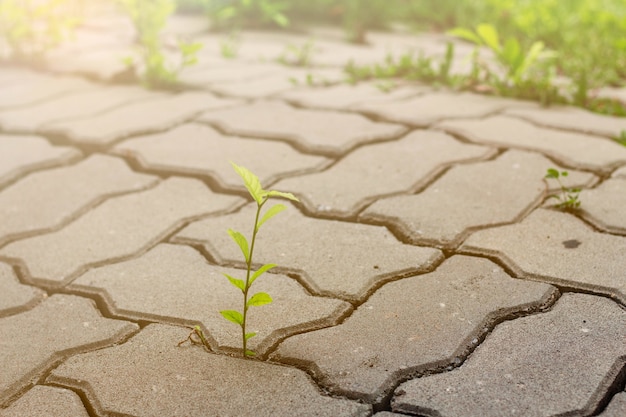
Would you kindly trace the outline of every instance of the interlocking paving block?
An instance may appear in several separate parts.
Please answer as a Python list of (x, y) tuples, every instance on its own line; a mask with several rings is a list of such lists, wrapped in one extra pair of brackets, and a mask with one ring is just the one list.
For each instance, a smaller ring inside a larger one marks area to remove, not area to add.
[(567, 293), (563, 295), (551, 311), (499, 324), (462, 366), (449, 372), (415, 379), (400, 385), (392, 402), (393, 411), (415, 413), (426, 416), (449, 417), (551, 416), (560, 415), (590, 415), (601, 400), (622, 366), (626, 352), (626, 312), (613, 302), (605, 298), (588, 295)]
[(281, 102), (264, 101), (248, 105), (219, 110), (215, 110), (205, 113), (199, 119), (203, 121), (213, 123), (230, 134), (262, 137), (285, 140), (308, 151), (327, 154), (334, 156), (343, 154), (354, 146), (374, 141), (378, 141), (395, 138), (407, 130), (403, 127), (395, 124), (373, 122), (360, 115), (339, 113), (329, 111), (296, 109)]
[(497, 257), (519, 275), (552, 283), (606, 294), (626, 304), (626, 238), (596, 232), (572, 215), (554, 210), (537, 209), (520, 223), (476, 232), (469, 237), (460, 248), (463, 252)]
[[(227, 321), (218, 313), (222, 310), (241, 310), (242, 294), (221, 273), (226, 273), (245, 280), (245, 270), (220, 267), (208, 264), (198, 252), (187, 246), (163, 244), (156, 247), (141, 257), (127, 262), (92, 269), (72, 283), (71, 288), (89, 292), (104, 293), (107, 301), (115, 311), (124, 316), (180, 324), (202, 323), (215, 344), (213, 348), (225, 347), (235, 350), (241, 349), (241, 335), (236, 325)], [(336, 324), (337, 320), (351, 309), (350, 304), (334, 299), (309, 296), (296, 281), (283, 275), (267, 274), (256, 280), (250, 294), (265, 292), (271, 295), (273, 302), (261, 309), (250, 309), (247, 324), (248, 331), (257, 331), (257, 336), (249, 340), (248, 347), (259, 355), (285, 337), (295, 333)]]
[[(359, 217), (364, 220), (393, 225), (404, 235), (413, 242), (426, 242), (447, 246), (459, 244), (472, 230), (514, 221), (538, 204), (544, 195), (545, 187), (544, 177), (547, 169), (554, 166), (552, 162), (540, 155), (527, 152), (511, 150), (498, 157), (496, 160), (468, 165), (455, 166), (422, 192), (415, 195), (404, 195), (382, 199), (367, 208)], [(595, 177), (587, 173), (576, 172), (566, 178), (575, 186), (592, 181)]]
[(461, 143), (450, 136), (441, 132), (417, 131), (409, 134), (400, 140), (361, 147), (348, 155), (325, 171), (282, 180), (276, 185), (276, 189), (292, 191), (297, 193), (308, 211), (339, 217), (349, 217), (380, 196), (401, 192), (409, 192), (424, 184), (444, 168), (456, 162), (478, 159), (492, 155), (495, 151), (491, 148)]
[(17, 67), (3, 66), (3, 68), (0, 68), (0, 86), (4, 86), (7, 85), (11, 86), (20, 83), (26, 83), (35, 81), (42, 76), (41, 74), (23, 67), (15, 66)]
[(620, 101), (626, 104), (626, 88), (620, 87), (601, 87), (595, 91), (596, 97), (602, 98), (606, 98)]
[(295, 103), (301, 106), (324, 109), (337, 110), (353, 109), (365, 102), (369, 104), (380, 102), (390, 102), (396, 100), (403, 99), (431, 91), (430, 87), (418, 85), (401, 86), (388, 92), (384, 91), (375, 84), (369, 83), (362, 83), (355, 85), (342, 84), (330, 87), (313, 89), (309, 88), (303, 88), (286, 92), (279, 97)]
[(46, 68), (54, 72), (64, 74), (75, 74), (87, 76), (105, 81), (109, 81), (117, 75), (128, 71), (128, 67), (124, 62), (124, 57), (132, 57), (136, 55), (136, 51), (130, 43), (119, 45), (111, 45), (95, 46), (90, 49), (77, 51), (75, 50), (62, 50), (47, 57), (47, 61)]
[[(277, 218), (272, 220), (258, 235), (254, 255), (255, 263), (277, 263), (285, 271), (297, 272), (313, 291), (321, 294), (355, 300), (364, 296), (371, 287), (389, 278), (418, 272), (429, 268), (443, 257), (439, 250), (403, 244), (395, 239), (391, 233), (383, 227), (310, 218), (303, 215), (294, 207), (287, 203), (290, 207)], [(228, 262), (239, 266), (243, 265), (239, 248), (231, 240), (226, 231), (229, 227), (247, 233), (256, 211), (256, 205), (251, 204), (234, 214), (204, 219), (186, 227), (173, 240), (181, 242), (201, 243), (221, 263)]]
[(343, 323), (337, 326), (294, 336), (280, 344), (272, 359), (308, 367), (322, 384), (333, 392), (341, 393), (370, 402), (378, 402), (393, 389), (398, 381), (418, 373), (459, 363), (497, 320), (508, 315), (536, 309), (550, 303), (557, 293), (555, 288), (545, 284), (513, 279), (491, 261), (474, 257), (456, 256), (446, 261), (434, 272), (389, 283), (378, 290)]
[(67, 93), (80, 90), (85, 90), (89, 88), (93, 88), (93, 84), (79, 78), (47, 76), (42, 75), (34, 79), (23, 82), (12, 83), (8, 85), (4, 85), (0, 87), (0, 109), (23, 106), (34, 103)]
[(614, 172), (612, 176), (612, 177), (617, 178), (622, 178), (626, 179), (626, 167), (622, 167)]
[(313, 84), (320, 84), (335, 83), (343, 81), (345, 75), (343, 71), (339, 69), (313, 69), (291, 68), (281, 68), (278, 72), (250, 80), (238, 81), (232, 81), (221, 83), (212, 87), (211, 90), (224, 95), (246, 98), (263, 98), (296, 88), (298, 86)]
[(40, 290), (34, 287), (27, 286), (20, 283), (11, 267), (4, 263), (0, 263), (0, 287), (2, 290), (0, 293), (0, 317), (12, 314), (31, 307), (39, 301), (44, 298), (45, 294)]
[(626, 392), (616, 394), (611, 401), (604, 411), (597, 416), (601, 417), (621, 417), (626, 416)]
[(23, 396), (6, 409), (0, 409), (0, 417), (23, 417), (27, 416), (48, 417), (90, 417), (84, 406), (79, 396), (70, 390), (48, 386), (36, 385)]
[(482, 117), (509, 107), (527, 106), (527, 103), (503, 98), (491, 97), (469, 93), (434, 92), (405, 100), (370, 104), (366, 103), (359, 106), (359, 110), (368, 112), (391, 121), (401, 122), (420, 127), (427, 126), (442, 119), (476, 117)]
[(75, 142), (100, 145), (106, 145), (117, 140), (136, 134), (154, 132), (170, 128), (191, 118), (205, 110), (231, 106), (237, 102), (229, 99), (221, 99), (207, 93), (195, 92), (187, 92), (158, 99), (132, 103), (92, 117), (69, 121), (47, 124), (43, 132), (63, 135)]
[(218, 85), (224, 82), (235, 81), (248, 81), (258, 79), (275, 73), (280, 70), (279, 66), (273, 64), (253, 62), (244, 64), (236, 61), (229, 61), (216, 63), (212, 59), (210, 62), (196, 66), (190, 67), (182, 72), (179, 79), (182, 83), (194, 86), (207, 86)]
[(581, 131), (587, 133), (612, 137), (619, 135), (622, 130), (626, 130), (626, 120), (622, 117), (617, 117), (598, 114), (582, 109), (574, 107), (557, 106), (548, 108), (535, 106), (522, 109), (508, 109), (505, 113), (529, 120), (538, 124), (555, 128)]
[(66, 163), (81, 156), (81, 152), (74, 148), (68, 147), (53, 146), (42, 137), (34, 136), (6, 135), (0, 134), (0, 184), (9, 182), (22, 175), (30, 171)]
[(453, 120), (441, 122), (438, 126), (448, 131), (461, 135), (474, 142), (525, 149), (538, 150), (568, 165), (594, 170), (607, 170), (614, 166), (626, 163), (626, 148), (611, 140), (581, 133), (569, 132), (564, 132), (552, 129), (539, 127), (525, 121), (505, 116), (493, 116), (479, 120)]
[(40, 232), (60, 225), (96, 203), (111, 195), (145, 188), (156, 183), (158, 179), (152, 176), (135, 173), (119, 158), (95, 154), (73, 166), (51, 169), (32, 174), (5, 189), (0, 195), (0, 216), (3, 220), (0, 224), (0, 245), (10, 239)]
[(152, 189), (110, 199), (58, 231), (25, 239), (11, 243), (0, 250), (0, 256), (19, 260), (24, 263), (31, 277), (51, 285), (59, 285), (71, 281), (74, 275), (88, 267), (106, 260), (115, 260), (132, 255), (151, 246), (189, 220), (205, 214), (223, 211), (242, 201), (239, 197), (214, 194), (198, 180), (171, 177)]
[(139, 327), (134, 324), (118, 320), (107, 319), (102, 317), (91, 300), (79, 297), (66, 295), (54, 295), (33, 309), (20, 314), (0, 319), (0, 333), (2, 337), (0, 344), (0, 406), (21, 390), (32, 384), (47, 370), (66, 357), (78, 352), (99, 348), (128, 336)]
[(24, 108), (4, 111), (0, 114), (0, 126), (7, 131), (35, 132), (47, 123), (67, 119), (81, 118), (93, 115), (129, 102), (145, 99), (153, 99), (167, 97), (162, 94), (147, 91), (139, 87), (129, 86), (108, 86), (98, 89), (91, 89), (66, 95)]
[(205, 175), (209, 176), (219, 182), (222, 186), (244, 190), (240, 178), (227, 161), (233, 161), (246, 167), (259, 176), (263, 185), (267, 186), (282, 176), (314, 169), (321, 169), (329, 163), (329, 159), (298, 153), (288, 145), (283, 143), (226, 136), (205, 125), (197, 124), (186, 124), (164, 133), (130, 139), (116, 146), (115, 152), (124, 155), (133, 154), (142, 166), (151, 169)]
[(177, 347), (176, 342), (186, 337), (189, 330), (152, 323), (122, 345), (74, 356), (52, 371), (47, 381), (81, 389), (99, 414), (121, 414), (139, 417), (161, 416), (199, 416), (203, 415), (268, 417), (293, 415), (304, 416), (353, 417), (371, 415), (371, 406), (343, 399), (337, 399), (322, 395), (303, 371), (274, 364), (208, 353), (199, 347)]
[(596, 188), (588, 190), (583, 190), (580, 194), (581, 207), (584, 217), (600, 229), (608, 232), (620, 234), (626, 234), (626, 216), (623, 214), (626, 207), (626, 177), (616, 176), (607, 180)]

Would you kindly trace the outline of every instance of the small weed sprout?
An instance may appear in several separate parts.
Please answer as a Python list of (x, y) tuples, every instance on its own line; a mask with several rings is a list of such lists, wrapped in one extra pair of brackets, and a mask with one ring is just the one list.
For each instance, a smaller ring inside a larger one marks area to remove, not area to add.
[(236, 58), (240, 44), (239, 32), (233, 30), (227, 37), (220, 42), (220, 51), (223, 58), (230, 59)]
[(549, 168), (545, 177), (547, 179), (553, 179), (557, 181), (560, 187), (560, 194), (550, 196), (549, 198), (556, 198), (559, 202), (556, 207), (569, 210), (578, 209), (581, 203), (579, 199), (579, 194), (581, 190), (577, 188), (566, 188), (561, 181), (561, 177), (566, 177), (570, 174), (566, 171), (559, 171), (553, 168)]
[(263, 189), (257, 176), (245, 168), (231, 162), (232, 166), (242, 179), (247, 190), (257, 204), (257, 208), (250, 244), (242, 233), (229, 229), (228, 233), (241, 250), (247, 266), (245, 280), (240, 279), (224, 274), (231, 284), (242, 292), (243, 298), (242, 310), (224, 310), (219, 313), (226, 319), (240, 326), (242, 338), (242, 353), (245, 358), (256, 354), (247, 348), (247, 341), (257, 333), (246, 331), (246, 327), (249, 308), (270, 304), (273, 300), (269, 294), (262, 292), (249, 296), (250, 289), (254, 282), (264, 273), (275, 267), (275, 264), (265, 264), (253, 273), (252, 269), (253, 257), (257, 234), (264, 223), (287, 208), (283, 204), (277, 204), (268, 209), (261, 218), (261, 211), (264, 205), (273, 197), (283, 198), (294, 201), (299, 201), (293, 194)]
[(279, 56), (277, 60), (284, 65), (307, 67), (311, 64), (311, 58), (314, 51), (314, 39), (310, 39), (300, 45), (291, 43), (286, 46), (284, 52)]
[(626, 130), (623, 130), (619, 133), (621, 134), (614, 139), (620, 144), (624, 146), (626, 146)]

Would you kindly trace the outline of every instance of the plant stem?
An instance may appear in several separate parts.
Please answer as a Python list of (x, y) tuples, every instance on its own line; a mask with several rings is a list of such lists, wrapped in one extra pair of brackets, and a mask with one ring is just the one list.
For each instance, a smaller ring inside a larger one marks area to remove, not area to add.
[(248, 299), (249, 283), (254, 249), (256, 237), (258, 229), (257, 226), (261, 209), (267, 200), (266, 198), (261, 204), (257, 203), (257, 208), (251, 242), (247, 266), (244, 294), (243, 317), (241, 326), (242, 330), (243, 352), (242, 352), (244, 359), (248, 356), (247, 351), (246, 322), (248, 307), (247, 303)]

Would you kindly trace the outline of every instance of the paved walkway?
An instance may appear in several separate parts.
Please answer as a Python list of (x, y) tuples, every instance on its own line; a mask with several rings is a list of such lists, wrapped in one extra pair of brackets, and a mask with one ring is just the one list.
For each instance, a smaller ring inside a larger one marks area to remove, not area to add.
[[(320, 31), (312, 58), (314, 69), (293, 68), (274, 62), (288, 43), (306, 42), (307, 36), (246, 33), (234, 61), (219, 58), (220, 37), (204, 35), (200, 65), (183, 73), (182, 79), (190, 88), (176, 94), (105, 82), (124, 69), (120, 59), (130, 46), (130, 31), (116, 30), (125, 22), (110, 15), (81, 30), (76, 41), (54, 52), (44, 73), (5, 65), (0, 70), (0, 416), (399, 416), (626, 416), (626, 148), (609, 139), (626, 127), (626, 121), (570, 108), (542, 108), (530, 103), (406, 84), (387, 94), (371, 83), (350, 86), (340, 82), (344, 61), (377, 62), (389, 52), (417, 46), (434, 54), (446, 51), (443, 38), (373, 34), (371, 47), (349, 46)], [(240, 295), (220, 273), (242, 276), (240, 254), (225, 232), (230, 227), (247, 233), (254, 210), (228, 160), (257, 172), (264, 186), (295, 193), (302, 201), (265, 225), (259, 237), (255, 262), (280, 264), (274, 272), (259, 279), (255, 287), (272, 295), (275, 303), (251, 310), (250, 329), (259, 332), (250, 342), (261, 361), (234, 358), (240, 343), (237, 327), (220, 317), (218, 310), (238, 308)], [(567, 169), (566, 186), (583, 188), (581, 209), (573, 214), (556, 209), (547, 194), (559, 191), (556, 183), (544, 181), (547, 168)], [(177, 346), (197, 323), (205, 331), (212, 352), (191, 343)], [(170, 30), (202, 31), (202, 21), (178, 18)], [(332, 85), (307, 86), (309, 74)]]

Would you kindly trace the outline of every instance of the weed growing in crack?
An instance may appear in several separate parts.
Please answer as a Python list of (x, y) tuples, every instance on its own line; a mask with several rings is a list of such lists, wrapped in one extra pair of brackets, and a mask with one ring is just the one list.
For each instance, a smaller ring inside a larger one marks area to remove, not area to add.
[(284, 65), (303, 67), (308, 67), (311, 62), (311, 58), (314, 51), (314, 39), (310, 39), (300, 45), (291, 43), (286, 46), (284, 52), (276, 60)]
[(561, 177), (566, 177), (570, 174), (566, 171), (559, 171), (553, 168), (549, 168), (545, 177), (547, 179), (553, 179), (557, 181), (560, 187), (560, 194), (550, 196), (549, 198), (556, 198), (559, 202), (556, 207), (569, 210), (578, 209), (581, 203), (579, 199), (579, 194), (581, 190), (577, 188), (566, 188), (561, 181)]
[(620, 135), (615, 138), (614, 139), (620, 144), (624, 146), (626, 146), (626, 130), (622, 130), (620, 133)]

